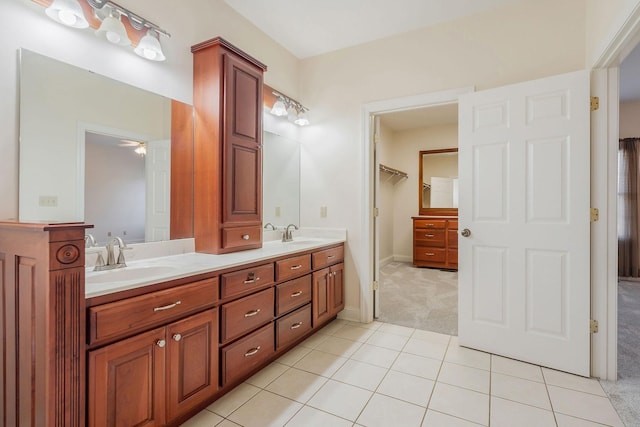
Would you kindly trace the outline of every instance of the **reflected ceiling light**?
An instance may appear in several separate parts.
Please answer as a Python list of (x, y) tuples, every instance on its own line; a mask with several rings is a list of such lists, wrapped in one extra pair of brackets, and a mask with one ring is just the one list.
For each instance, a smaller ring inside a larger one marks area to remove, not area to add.
[(287, 116), (288, 120), (300, 126), (305, 126), (310, 124), (306, 114), (308, 109), (298, 102), (286, 96), (275, 91), (271, 92), (277, 97), (277, 100), (270, 111), (272, 115), (281, 116)]
[(284, 98), (280, 97), (279, 98), (274, 104), (271, 110), (271, 114), (278, 116), (284, 116), (288, 114), (287, 109), (284, 102)]
[(55, 21), (70, 27), (77, 28), (88, 28), (89, 24), (84, 15), (82, 8), (77, 0), (54, 0), (51, 4), (45, 11), (48, 16)]
[(110, 42), (117, 45), (126, 46), (130, 45), (132, 43), (129, 39), (124, 25), (121, 21), (121, 15), (114, 9), (109, 16), (106, 17), (102, 22), (99, 28), (96, 32), (97, 35), (103, 37)]
[(141, 156), (143, 156), (147, 154), (146, 144), (141, 142), (134, 150), (135, 153)]
[(144, 58), (155, 61), (164, 61), (166, 58), (163, 53), (162, 48), (160, 44), (158, 39), (153, 35), (155, 31), (149, 29), (147, 33), (140, 41), (138, 45), (134, 50), (135, 53)]

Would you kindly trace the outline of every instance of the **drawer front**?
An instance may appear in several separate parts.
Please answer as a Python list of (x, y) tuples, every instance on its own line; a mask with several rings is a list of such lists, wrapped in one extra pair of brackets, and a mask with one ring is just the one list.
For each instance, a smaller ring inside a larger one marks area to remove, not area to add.
[(173, 288), (93, 307), (89, 308), (90, 336), (90, 343), (111, 339), (162, 324), (190, 313), (193, 313), (213, 305), (218, 299), (218, 278), (212, 278)]
[(435, 230), (414, 230), (414, 238), (417, 246), (426, 246), (445, 247), (445, 230)]
[(309, 304), (281, 318), (276, 321), (276, 351), (300, 338), (311, 330), (311, 305)]
[(448, 246), (451, 247), (457, 247), (458, 245), (458, 232), (459, 231), (450, 229), (447, 231), (448, 235)]
[(222, 248), (234, 248), (251, 245), (253, 248), (256, 245), (261, 245), (262, 239), (262, 228), (258, 225), (256, 226), (252, 226), (232, 228), (226, 228), (222, 229)]
[(276, 280), (281, 281), (286, 280), (306, 274), (311, 272), (311, 254), (307, 254), (281, 260), (276, 262)]
[(246, 293), (246, 292), (264, 287), (274, 283), (274, 267), (272, 263), (251, 268), (221, 275), (221, 297), (225, 298)]
[(458, 229), (458, 221), (456, 220), (450, 220), (448, 224), (448, 228), (451, 229)]
[(303, 305), (311, 301), (311, 274), (300, 278), (283, 283), (276, 286), (276, 317), (293, 309)]
[(221, 342), (226, 342), (236, 338), (274, 319), (274, 289), (270, 288), (266, 290), (240, 299), (223, 305), (221, 309), (222, 316), (221, 321)]
[(222, 369), (222, 386), (241, 377), (254, 369), (260, 365), (274, 353), (274, 325), (273, 322), (242, 339), (221, 349)]
[(317, 269), (343, 261), (344, 255), (344, 246), (340, 246), (316, 252), (312, 254), (312, 261), (313, 269)]
[(444, 229), (446, 224), (446, 220), (426, 219), (421, 219), (417, 220), (414, 220), (414, 228), (433, 229)]
[(439, 262), (444, 263), (446, 259), (446, 250), (442, 249), (426, 247), (416, 247), (414, 251), (414, 259), (417, 260), (431, 262)]

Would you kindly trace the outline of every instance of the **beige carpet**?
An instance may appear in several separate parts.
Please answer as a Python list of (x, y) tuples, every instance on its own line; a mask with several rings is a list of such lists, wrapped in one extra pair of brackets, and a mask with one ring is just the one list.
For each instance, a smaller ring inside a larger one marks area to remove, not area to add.
[(415, 268), (411, 263), (391, 262), (380, 269), (380, 311), (379, 320), (384, 322), (457, 336), (457, 321), (458, 293), (457, 272), (445, 271), (428, 268)]
[(620, 281), (618, 288), (618, 382), (600, 381), (603, 387), (609, 396), (612, 403), (627, 427), (640, 426), (640, 282), (630, 282)]

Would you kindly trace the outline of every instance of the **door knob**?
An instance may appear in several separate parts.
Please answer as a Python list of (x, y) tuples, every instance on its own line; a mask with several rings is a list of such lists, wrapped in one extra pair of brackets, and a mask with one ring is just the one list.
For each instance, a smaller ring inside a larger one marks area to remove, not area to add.
[(471, 231), (468, 229), (466, 228), (461, 231), (461, 235), (464, 237), (469, 237), (471, 235)]

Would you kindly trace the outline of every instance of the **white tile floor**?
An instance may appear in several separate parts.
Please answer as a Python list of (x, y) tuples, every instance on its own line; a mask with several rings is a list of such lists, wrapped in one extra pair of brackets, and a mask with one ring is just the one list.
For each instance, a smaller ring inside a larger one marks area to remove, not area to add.
[(336, 320), (211, 405), (183, 425), (188, 427), (239, 426), (363, 426), (470, 427), (477, 426), (559, 427), (624, 426), (597, 380), (584, 378), (460, 347), (455, 337), (383, 323), (360, 324)]

